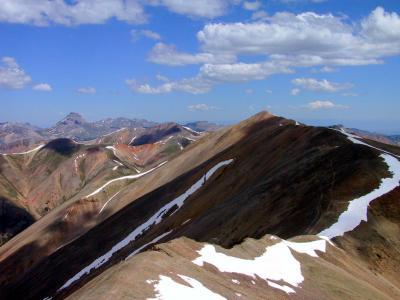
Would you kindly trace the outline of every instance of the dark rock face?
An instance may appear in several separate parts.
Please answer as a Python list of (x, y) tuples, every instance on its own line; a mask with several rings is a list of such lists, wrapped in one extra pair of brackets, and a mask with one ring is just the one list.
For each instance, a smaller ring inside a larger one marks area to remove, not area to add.
[(9, 239), (23, 230), (35, 222), (34, 218), (25, 210), (21, 208), (14, 205), (4, 197), (0, 197), (0, 246), (6, 242)]
[(52, 150), (62, 155), (69, 155), (71, 154), (79, 148), (79, 144), (78, 144), (71, 140), (66, 138), (60, 138), (51, 141), (44, 146), (43, 149), (47, 149)]

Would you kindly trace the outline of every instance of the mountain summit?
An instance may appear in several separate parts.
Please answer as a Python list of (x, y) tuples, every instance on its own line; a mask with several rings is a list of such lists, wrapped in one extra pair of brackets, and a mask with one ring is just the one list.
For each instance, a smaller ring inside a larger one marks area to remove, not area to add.
[(63, 119), (56, 124), (71, 125), (82, 125), (88, 122), (86, 122), (86, 121), (81, 114), (75, 112), (71, 112)]

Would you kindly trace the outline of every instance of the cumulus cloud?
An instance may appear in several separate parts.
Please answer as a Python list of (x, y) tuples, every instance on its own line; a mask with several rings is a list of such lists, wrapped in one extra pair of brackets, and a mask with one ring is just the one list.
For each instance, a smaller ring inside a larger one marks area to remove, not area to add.
[(181, 66), (193, 64), (216, 63), (233, 62), (237, 58), (233, 55), (227, 54), (219, 54), (203, 53), (191, 54), (177, 51), (175, 45), (170, 45), (162, 43), (157, 43), (150, 52), (149, 57), (149, 61), (154, 63), (172, 66)]
[[(319, 72), (332, 72), (336, 66), (353, 66), (383, 63), (384, 58), (400, 54), (400, 29), (399, 25), (400, 16), (396, 13), (389, 13), (378, 7), (358, 23), (351, 23), (345, 18), (328, 14), (319, 14), (312, 12), (307, 12), (296, 14), (285, 12), (279, 12), (270, 16), (265, 11), (257, 15), (253, 14), (255, 21), (246, 23), (239, 22), (233, 23), (208, 23), (197, 34), (201, 52), (192, 54), (178, 51), (174, 45), (159, 43), (153, 48), (149, 56), (149, 60), (155, 63), (173, 66), (180, 66), (192, 64), (201, 64), (198, 74), (192, 77), (179, 80), (165, 82), (160, 85), (153, 86), (148, 83), (139, 84), (134, 80), (130, 79), (128, 84), (133, 91), (144, 93), (166, 93), (176, 91), (181, 91), (193, 93), (205, 93), (217, 84), (261, 80), (278, 73), (293, 73), (297, 68), (312, 67)], [(351, 88), (353, 85), (349, 83), (338, 83), (310, 78), (299, 78), (293, 82), (299, 88), (315, 91), (334, 92)], [(265, 57), (257, 62), (248, 63), (239, 61), (242, 55), (248, 56)]]
[(33, 88), (34, 90), (39, 91), (49, 92), (52, 91), (52, 87), (47, 83), (40, 83), (33, 86)]
[(262, 5), (262, 3), (261, 2), (257, 0), (258, 1), (244, 1), (243, 6), (243, 8), (247, 10), (254, 11), (258, 10)]
[(78, 88), (77, 91), (78, 93), (83, 94), (94, 94), (96, 93), (96, 89), (93, 87), (80, 87), (82, 88)]
[(134, 42), (138, 41), (141, 37), (145, 37), (156, 41), (161, 40), (161, 35), (156, 32), (149, 30), (142, 30), (134, 29), (132, 30), (131, 31), (131, 40)]
[(21, 68), (13, 57), (2, 57), (0, 67), (0, 87), (12, 89), (21, 89), (31, 82), (31, 77), (25, 73), (25, 71)]
[(141, 83), (134, 79), (128, 79), (124, 81), (132, 91), (135, 92), (145, 94), (163, 94), (173, 92), (184, 92), (194, 94), (200, 94), (208, 92), (212, 88), (212, 83), (198, 76), (190, 78), (186, 78), (176, 81), (171, 81), (169, 80), (159, 85), (153, 86), (147, 83)]
[(343, 90), (352, 88), (354, 84), (348, 83), (337, 83), (331, 82), (325, 79), (319, 80), (312, 78), (297, 78), (293, 80), (292, 81), (293, 84), (301, 87), (304, 89), (312, 91), (336, 92)]
[(291, 91), (291, 95), (293, 96), (297, 96), (301, 91), (301, 90), (297, 88), (293, 88)]
[(193, 112), (196, 111), (208, 111), (220, 109), (219, 108), (215, 106), (211, 106), (203, 103), (201, 104), (197, 104), (189, 105), (187, 108), (188, 110)]
[(143, 8), (139, 0), (130, 0), (126, 1), (122, 0), (95, 1), (91, 0), (79, 0), (67, 2), (63, 0), (47, 1), (49, 0), (22, 0), (18, 1), (12, 0), (2, 0), (0, 3), (0, 21), (3, 22), (27, 24), (31, 24), (39, 26), (45, 26), (51, 24), (71, 25), (90, 24), (101, 24), (112, 18), (129, 23), (143, 23), (147, 20)]
[(267, 61), (266, 62), (252, 63), (248, 63), (220, 64), (215, 65), (213, 64), (207, 64), (203, 65), (200, 69), (200, 75), (204, 78), (206, 78), (215, 82), (244, 82), (252, 80), (261, 80), (266, 78), (271, 75), (279, 73), (292, 73), (292, 70), (286, 67), (279, 64), (273, 62)]
[(349, 107), (345, 105), (336, 104), (331, 101), (315, 100), (317, 101), (309, 102), (309, 103), (305, 105), (305, 107), (312, 110), (327, 109), (346, 109)]
[(165, 82), (166, 77), (163, 84), (157, 86), (153, 86), (147, 83), (140, 83), (134, 79), (128, 79), (125, 81), (132, 91), (147, 94), (156, 94), (169, 93), (174, 91), (178, 91), (196, 94), (200, 94), (208, 92), (214, 85), (222, 83), (228, 83), (245, 82), (251, 80), (261, 80), (266, 78), (271, 75), (278, 73), (290, 73), (292, 71), (284, 66), (277, 65), (270, 62), (264, 62), (260, 63), (251, 63), (215, 64), (205, 64), (201, 67), (199, 72), (196, 76), (175, 81), (169, 81)]
[(383, 8), (377, 7), (368, 17), (363, 19), (361, 24), (353, 24), (346, 22), (344, 18), (328, 14), (317, 14), (313, 12), (307, 12), (296, 14), (285, 12), (280, 12), (268, 17), (263, 21), (244, 23), (215, 23), (207, 24), (202, 30), (198, 32), (197, 37), (205, 51), (212, 53), (223, 52), (238, 55), (244, 54), (249, 55), (264, 55), (292, 66), (345, 65), (361, 65), (382, 63), (382, 58), (393, 55), (400, 54), (400, 35), (399, 16), (396, 12), (390, 13), (385, 12)]

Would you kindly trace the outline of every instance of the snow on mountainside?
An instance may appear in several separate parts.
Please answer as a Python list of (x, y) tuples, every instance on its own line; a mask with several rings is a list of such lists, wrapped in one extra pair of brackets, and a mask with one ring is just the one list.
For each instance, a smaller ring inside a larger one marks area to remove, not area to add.
[[(200, 138), (199, 133), (193, 133), (174, 123), (168, 123), (149, 128), (123, 128), (105, 135), (89, 143), (82, 144), (68, 138), (59, 138), (21, 152), (14, 152), (1, 155), (0, 162), (1, 171), (0, 186), (0, 197), (4, 197), (4, 201), (26, 210), (28, 215), (37, 220), (59, 206), (71, 200), (77, 200), (84, 193), (102, 199), (108, 196), (114, 189), (125, 185), (148, 173), (161, 163), (180, 153), (190, 144)], [(25, 227), (16, 224), (17, 231), (11, 224), (1, 229), (1, 233), (4, 237), (0, 244), (2, 244)], [(80, 117), (72, 116), (61, 122), (68, 125), (85, 122)], [(140, 144), (136, 146), (128, 145), (137, 138)], [(32, 223), (23, 223), (29, 225)]]
[[(101, 183), (87, 187), (74, 198), (53, 210), (0, 248), (0, 293), (11, 298), (42, 299), (46, 297), (78, 299), (132, 299), (178, 299), (182, 297), (228, 299), (398, 299), (400, 295), (400, 281), (398, 277), (400, 242), (400, 210), (398, 205), (400, 173), (398, 148), (363, 139), (346, 131), (308, 126), (263, 112), (238, 124), (212, 133), (202, 134), (174, 125), (152, 129), (151, 134), (133, 130), (120, 130), (90, 145), (59, 142), (49, 148), (71, 155), (71, 171), (83, 172), (78, 162), (87, 160), (93, 146), (110, 156), (110, 172), (126, 168), (132, 173), (103, 179)], [(180, 135), (197, 140), (169, 157), (167, 163), (160, 165), (165, 157), (158, 152), (146, 152), (180, 141)], [(137, 171), (143, 161), (141, 151), (154, 154), (158, 162)], [(34, 160), (45, 154), (49, 146), (23, 156), (19, 159)], [(2, 159), (14, 159), (12, 155)]]

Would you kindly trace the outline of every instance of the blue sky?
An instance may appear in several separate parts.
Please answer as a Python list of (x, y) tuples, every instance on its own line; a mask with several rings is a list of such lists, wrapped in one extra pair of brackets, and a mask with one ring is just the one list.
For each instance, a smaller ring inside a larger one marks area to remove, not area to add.
[(400, 79), (400, 1), (341, 0), (273, 0), (269, 1), (211, 0), (182, 1), (178, 0), (113, 0), (103, 1), (81, 0), (5, 0), (0, 2), (0, 99), (1, 103), (0, 121), (26, 121), (42, 126), (50, 125), (71, 111), (80, 112), (89, 120), (120, 116), (145, 118), (156, 121), (181, 121), (204, 120), (223, 122), (236, 121), (263, 110), (311, 124), (324, 125), (341, 122), (347, 126), (390, 133), (400, 133)]

